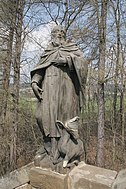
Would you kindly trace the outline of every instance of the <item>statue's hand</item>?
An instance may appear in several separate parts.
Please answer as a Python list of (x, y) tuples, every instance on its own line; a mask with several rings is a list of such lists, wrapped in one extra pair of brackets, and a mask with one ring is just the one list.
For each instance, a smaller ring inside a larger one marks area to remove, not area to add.
[(32, 88), (35, 95), (40, 102), (42, 99), (42, 94), (43, 90), (36, 84), (38, 83), (32, 83)]
[(67, 62), (67, 59), (64, 57), (60, 57), (58, 58), (54, 60), (53, 59), (53, 64), (57, 66), (61, 66), (59, 65), (63, 66), (66, 66)]

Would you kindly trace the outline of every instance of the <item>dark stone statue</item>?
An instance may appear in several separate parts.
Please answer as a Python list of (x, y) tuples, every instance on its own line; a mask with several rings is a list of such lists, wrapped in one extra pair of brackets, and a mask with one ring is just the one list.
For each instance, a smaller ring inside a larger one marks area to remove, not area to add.
[[(82, 150), (82, 142), (74, 136), (77, 131), (72, 134), (70, 130), (65, 128), (66, 123), (68, 123), (71, 119), (76, 120), (75, 123), (77, 123), (81, 108), (84, 102), (84, 92), (87, 73), (87, 61), (83, 58), (83, 54), (74, 43), (70, 42), (66, 40), (66, 33), (64, 29), (60, 26), (55, 26), (51, 33), (52, 38), (51, 42), (41, 57), (39, 64), (31, 71), (32, 88), (38, 100), (38, 105), (36, 113), (36, 117), (38, 125), (43, 135), (43, 146), (37, 154), (38, 159), (34, 160), (37, 162), (42, 156), (44, 159), (44, 154), (48, 155), (50, 160), (53, 164), (57, 164), (60, 159), (63, 163), (63, 167), (65, 168), (69, 162), (77, 160), (78, 161), (80, 154), (79, 150), (75, 152), (68, 153), (69, 149), (73, 148), (72, 151), (77, 145), (77, 148)], [(64, 152), (63, 145), (68, 143)]]
[(83, 155), (84, 150), (83, 146), (83, 142), (79, 139), (78, 126), (79, 128), (79, 117), (75, 117), (71, 119), (64, 124), (61, 122), (57, 120), (56, 123), (56, 124), (59, 129), (61, 133), (61, 136), (58, 143), (58, 147), (57, 147), (53, 161), (54, 164), (56, 164), (60, 162), (61, 161), (63, 161), (63, 168), (70, 167), (74, 164), (78, 165), (78, 164), (80, 160), (80, 156)]

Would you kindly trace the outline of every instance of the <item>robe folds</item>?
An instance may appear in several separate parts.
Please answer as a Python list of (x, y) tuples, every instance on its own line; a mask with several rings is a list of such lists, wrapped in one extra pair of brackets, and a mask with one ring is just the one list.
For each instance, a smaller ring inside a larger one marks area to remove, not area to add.
[[(58, 120), (64, 123), (68, 120), (78, 115), (79, 117), (80, 109), (83, 105), (84, 97), (84, 92), (87, 74), (88, 62), (83, 58), (83, 54), (74, 43), (65, 42), (63, 45), (58, 46), (54, 46), (51, 42), (48, 47), (45, 51), (41, 57), (39, 64), (31, 71), (31, 77), (32, 83), (35, 82), (39, 87), (43, 89), (42, 100), (38, 102), (36, 113), (36, 118), (39, 126), (41, 130), (45, 136), (54, 137), (60, 137), (60, 134), (55, 124), (57, 120)], [(65, 58), (66, 60), (66, 64), (62, 64), (57, 66), (53, 63), (60, 57)]]

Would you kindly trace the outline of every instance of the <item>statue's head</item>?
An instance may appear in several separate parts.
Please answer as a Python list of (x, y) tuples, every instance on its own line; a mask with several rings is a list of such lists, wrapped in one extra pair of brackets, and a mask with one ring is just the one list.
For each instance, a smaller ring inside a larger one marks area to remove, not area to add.
[(66, 37), (66, 32), (64, 28), (60, 25), (57, 25), (52, 29), (51, 34), (52, 39), (57, 39), (55, 38), (61, 39), (65, 39)]
[(78, 131), (80, 123), (79, 122), (80, 118), (77, 116), (65, 122), (64, 126), (69, 133), (76, 139), (80, 138), (79, 137), (79, 135)]

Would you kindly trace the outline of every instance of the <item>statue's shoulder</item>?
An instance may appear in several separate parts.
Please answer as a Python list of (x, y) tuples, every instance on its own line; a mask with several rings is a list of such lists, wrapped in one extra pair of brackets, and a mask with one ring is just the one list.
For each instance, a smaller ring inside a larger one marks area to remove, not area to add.
[(46, 50), (45, 48), (41, 56), (40, 57), (41, 60), (43, 58), (50, 54), (53, 49), (53, 46), (51, 42), (47, 45)]
[(66, 39), (66, 46), (77, 47), (78, 48), (76, 43), (68, 39), (67, 41)]
[(71, 41), (68, 41), (66, 44), (66, 48), (72, 52), (73, 52), (73, 54), (79, 57), (81, 57), (79, 56), (83, 57), (83, 52), (82, 51), (76, 43)]
[(47, 46), (45, 50), (46, 51), (52, 50), (53, 46), (52, 42), (50, 42)]
[(78, 51), (76, 52), (80, 51), (80, 50), (76, 43), (68, 40), (67, 42), (66, 40), (66, 46), (65, 44), (66, 49), (71, 50), (71, 53), (73, 51), (74, 52)]

